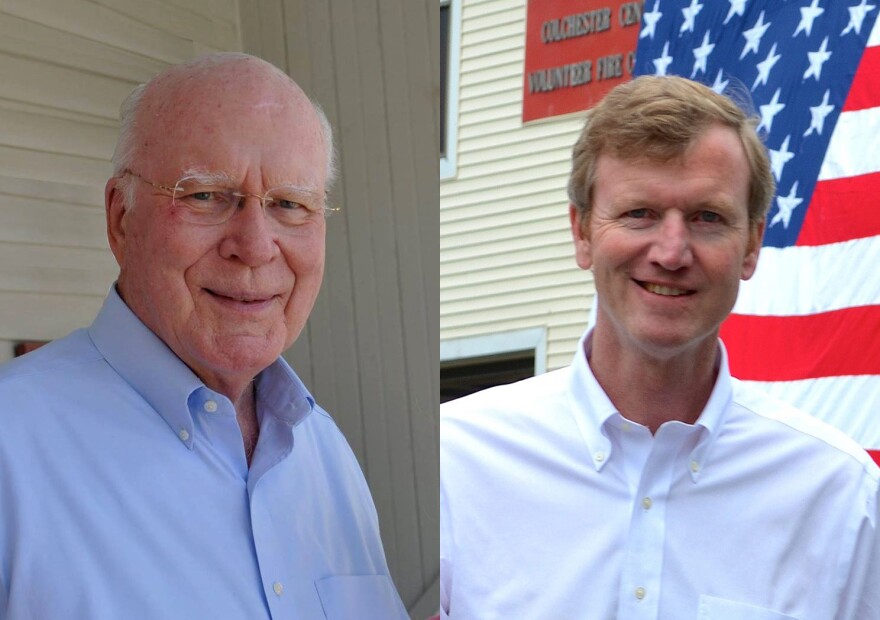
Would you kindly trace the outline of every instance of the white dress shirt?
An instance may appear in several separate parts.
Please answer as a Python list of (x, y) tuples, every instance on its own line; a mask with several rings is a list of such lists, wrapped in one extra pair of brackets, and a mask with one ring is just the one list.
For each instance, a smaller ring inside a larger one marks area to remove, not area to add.
[(697, 423), (666, 422), (652, 435), (648, 428), (623, 418), (598, 384), (587, 363), (588, 333), (582, 341), (571, 367), (453, 401), (441, 406), (441, 617), (456, 620), (635, 620), (747, 620), (871, 620), (880, 617), (880, 550), (877, 533), (878, 468), (858, 445), (836, 430), (731, 378), (723, 345), (718, 356), (718, 379)]

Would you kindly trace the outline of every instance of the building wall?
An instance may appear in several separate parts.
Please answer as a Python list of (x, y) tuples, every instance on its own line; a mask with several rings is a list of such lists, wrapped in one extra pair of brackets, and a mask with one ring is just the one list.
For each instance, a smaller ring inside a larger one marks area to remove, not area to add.
[(55, 339), (92, 321), (117, 273), (104, 232), (103, 190), (117, 133), (119, 104), (130, 90), (168, 65), (213, 50), (242, 50), (259, 55), (288, 71), (324, 108), (336, 131), (341, 174), (330, 200), (342, 209), (328, 220), (326, 280), (306, 331), (287, 355), (321, 403), (334, 415), (364, 468), (375, 499), (391, 572), (414, 618), (423, 618), (438, 608), (438, 478), (436, 422), (438, 397), (437, 236), (438, 13), (432, 0), (332, 0), (321, 3), (292, 0), (11, 0), (0, 5), (0, 361), (10, 358), (16, 341)]
[(548, 370), (568, 365), (587, 321), (594, 291), (591, 275), (576, 266), (568, 221), (567, 183), (571, 150), (582, 124), (582, 114), (524, 124), (521, 120), (526, 10), (524, 0), (462, 0), (456, 177), (440, 182), (441, 230), (440, 266), (441, 340), (447, 342), (533, 328), (546, 329), (546, 358), (542, 366)]

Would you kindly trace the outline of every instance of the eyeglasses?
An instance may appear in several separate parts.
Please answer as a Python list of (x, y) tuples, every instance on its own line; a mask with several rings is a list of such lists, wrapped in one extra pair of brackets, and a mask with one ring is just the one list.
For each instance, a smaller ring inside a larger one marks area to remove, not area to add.
[(261, 195), (236, 191), (204, 176), (194, 175), (181, 178), (173, 187), (151, 181), (126, 168), (121, 176), (129, 175), (155, 188), (170, 193), (173, 207), (182, 219), (191, 223), (207, 225), (216, 225), (228, 221), (247, 197), (257, 198), (266, 214), (285, 229), (289, 229), (305, 223), (317, 216), (325, 217), (328, 213), (338, 210), (326, 207), (324, 195), (293, 186), (284, 186), (272, 189)]

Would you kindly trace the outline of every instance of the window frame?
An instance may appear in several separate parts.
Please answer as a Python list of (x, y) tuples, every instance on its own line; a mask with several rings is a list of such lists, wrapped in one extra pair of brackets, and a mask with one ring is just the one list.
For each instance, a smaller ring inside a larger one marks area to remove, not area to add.
[(450, 179), (455, 177), (457, 173), (457, 148), (460, 63), (461, 53), (461, 0), (440, 0), (440, 7), (449, 7), (448, 41), (446, 67), (446, 75), (441, 75), (440, 79), (446, 81), (445, 134), (446, 154), (440, 154), (440, 180)]

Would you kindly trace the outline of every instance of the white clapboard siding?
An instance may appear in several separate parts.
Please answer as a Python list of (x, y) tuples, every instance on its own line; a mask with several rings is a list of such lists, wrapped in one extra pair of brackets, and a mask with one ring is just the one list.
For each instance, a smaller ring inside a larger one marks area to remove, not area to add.
[(341, 210), (328, 219), (325, 281), (306, 330), (287, 354), (294, 367), (338, 423), (364, 468), (378, 511), (387, 558), (395, 583), (413, 618), (423, 619), (437, 610), (439, 558), (437, 415), (439, 362), (437, 262), (438, 250), (437, 167), (438, 163), (436, 77), (439, 13), (435, 0), (331, 0), (325, 3), (302, 0), (241, 0), (243, 48), (281, 66), (322, 106), (335, 130), (340, 176), (329, 200)]
[(536, 327), (547, 329), (546, 359), (539, 363), (548, 370), (569, 364), (576, 344), (586, 324), (594, 290), (590, 274), (577, 268), (571, 238), (566, 190), (571, 150), (583, 122), (580, 114), (523, 125), (521, 118), (526, 6), (522, 0), (463, 0), (458, 105), (457, 176), (441, 182), (440, 329), (441, 340), (486, 336)]

